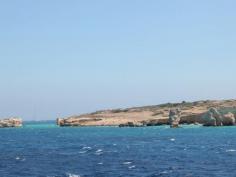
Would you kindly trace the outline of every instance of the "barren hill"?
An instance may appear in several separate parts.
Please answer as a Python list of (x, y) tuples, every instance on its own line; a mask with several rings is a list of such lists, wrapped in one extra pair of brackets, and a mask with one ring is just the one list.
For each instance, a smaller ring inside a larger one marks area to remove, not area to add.
[(188, 102), (176, 103), (171, 103), (149, 106), (137, 107), (122, 109), (103, 110), (87, 114), (83, 114), (81, 115), (58, 119), (57, 123), (62, 126), (114, 126), (125, 125), (129, 123), (136, 125), (144, 125), (142, 124), (151, 125), (157, 125), (168, 124), (168, 120), (169, 110), (175, 108), (179, 108), (182, 110), (181, 123), (189, 123), (187, 124), (196, 123), (201, 123), (199, 117), (208, 111), (208, 109), (212, 107), (217, 108), (221, 112), (225, 114), (230, 112), (236, 115), (236, 100), (207, 100), (205, 101)]

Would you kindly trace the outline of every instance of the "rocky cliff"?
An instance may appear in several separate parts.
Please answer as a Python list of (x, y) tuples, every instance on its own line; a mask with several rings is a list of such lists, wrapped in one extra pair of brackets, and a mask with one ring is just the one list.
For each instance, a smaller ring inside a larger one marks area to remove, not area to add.
[(21, 127), (22, 125), (22, 119), (18, 118), (7, 118), (9, 119), (4, 119), (0, 120), (0, 128), (11, 127)]
[[(170, 103), (158, 105), (140, 107), (136, 107), (123, 109), (117, 109), (97, 111), (97, 112), (64, 118), (57, 119), (57, 124), (61, 126), (121, 126), (119, 127), (129, 126), (133, 127), (140, 126), (150, 126), (171, 124), (174, 128), (178, 124), (202, 124), (208, 126), (233, 125), (235, 124), (236, 106), (236, 100), (223, 100), (219, 101), (215, 100), (207, 100), (205, 101), (188, 102), (176, 103)], [(182, 111), (177, 114), (170, 115), (172, 112), (169, 110), (178, 110)], [(169, 118), (176, 118), (176, 115), (178, 115), (176, 120)]]

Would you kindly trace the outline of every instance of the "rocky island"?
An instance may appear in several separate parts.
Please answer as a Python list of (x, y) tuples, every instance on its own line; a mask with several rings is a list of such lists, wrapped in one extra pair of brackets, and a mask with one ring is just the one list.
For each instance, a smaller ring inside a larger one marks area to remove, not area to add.
[(8, 118), (6, 119), (1, 119), (0, 122), (0, 128), (15, 127), (21, 127), (22, 125), (22, 119), (18, 118)]
[(128, 126), (131, 127), (150, 126), (165, 125), (169, 125), (173, 128), (179, 127), (180, 124), (201, 124), (205, 126), (224, 126), (235, 125), (236, 107), (236, 100), (205, 100), (207, 101), (186, 102), (184, 101), (180, 103), (171, 103), (149, 106), (128, 108), (124, 109), (120, 109), (104, 110), (86, 114), (64, 118), (58, 118), (56, 123), (60, 126), (117, 126), (124, 127)]

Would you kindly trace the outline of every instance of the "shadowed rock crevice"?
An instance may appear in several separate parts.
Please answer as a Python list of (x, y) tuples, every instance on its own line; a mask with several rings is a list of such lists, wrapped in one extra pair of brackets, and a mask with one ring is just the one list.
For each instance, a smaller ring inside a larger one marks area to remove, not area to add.
[(224, 126), (228, 126), (235, 125), (235, 115), (233, 113), (229, 112), (229, 113), (223, 115), (223, 118), (222, 123)]

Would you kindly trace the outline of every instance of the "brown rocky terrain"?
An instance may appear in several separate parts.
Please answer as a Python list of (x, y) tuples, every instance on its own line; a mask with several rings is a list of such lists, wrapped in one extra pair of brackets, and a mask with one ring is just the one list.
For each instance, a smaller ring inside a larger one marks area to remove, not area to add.
[(0, 120), (0, 128), (13, 127), (21, 127), (22, 125), (22, 119), (18, 118), (6, 118), (8, 119), (4, 119)]
[[(219, 100), (221, 101), (213, 100), (207, 100), (205, 101), (188, 102), (176, 103), (170, 103), (152, 106), (136, 107), (124, 109), (118, 109), (98, 111), (96, 112), (63, 118), (57, 119), (57, 124), (61, 126), (125, 126), (147, 126), (169, 124), (169, 118), (170, 110), (179, 109), (181, 110), (181, 115), (179, 120), (178, 118), (179, 124), (203, 124), (207, 126), (217, 126), (216, 114), (210, 111), (212, 107), (217, 110), (215, 111), (220, 113), (221, 125), (232, 125), (235, 123), (236, 109), (236, 100)], [(176, 121), (175, 124), (176, 127)]]

